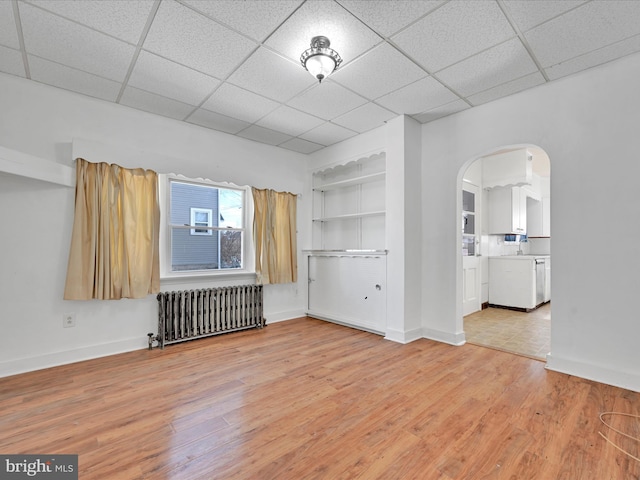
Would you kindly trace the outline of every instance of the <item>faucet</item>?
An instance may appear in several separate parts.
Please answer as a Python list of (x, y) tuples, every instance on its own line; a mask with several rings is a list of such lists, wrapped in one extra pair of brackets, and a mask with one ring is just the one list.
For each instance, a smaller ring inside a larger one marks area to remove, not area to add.
[(523, 255), (523, 252), (521, 248), (522, 242), (520, 241), (518, 241), (518, 249), (516, 254), (520, 256), (521, 255)]

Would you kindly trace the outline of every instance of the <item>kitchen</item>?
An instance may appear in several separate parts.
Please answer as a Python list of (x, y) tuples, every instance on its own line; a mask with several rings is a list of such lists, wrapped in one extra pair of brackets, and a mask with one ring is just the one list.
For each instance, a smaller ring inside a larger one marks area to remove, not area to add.
[(464, 328), (467, 342), (522, 354), (543, 360), (549, 350), (551, 285), (550, 228), (550, 165), (548, 156), (542, 149), (532, 146), (527, 148), (505, 149), (479, 159), (469, 166), (464, 175), (462, 190), (462, 228), (463, 304)]

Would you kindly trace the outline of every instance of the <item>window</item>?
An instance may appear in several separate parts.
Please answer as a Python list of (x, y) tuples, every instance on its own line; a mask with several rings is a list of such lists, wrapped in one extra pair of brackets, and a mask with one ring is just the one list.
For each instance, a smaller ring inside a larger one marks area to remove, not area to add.
[[(191, 221), (189, 225), (199, 227), (212, 227), (212, 217), (213, 211), (212, 209), (196, 208), (190, 208), (191, 215)], [(193, 235), (213, 235), (213, 230), (206, 228), (192, 228), (190, 234)]]
[(166, 233), (161, 244), (161, 269), (164, 276), (211, 273), (244, 269), (246, 223), (245, 204), (247, 193), (247, 188), (226, 186), (207, 181), (198, 181), (175, 176), (162, 175), (160, 192), (164, 199), (163, 225)]

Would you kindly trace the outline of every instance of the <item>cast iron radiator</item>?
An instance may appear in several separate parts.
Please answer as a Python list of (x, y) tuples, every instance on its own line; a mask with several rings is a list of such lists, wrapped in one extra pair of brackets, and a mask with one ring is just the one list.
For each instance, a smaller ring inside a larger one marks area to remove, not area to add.
[(182, 291), (162, 292), (157, 295), (159, 310), (158, 336), (156, 338), (161, 348), (169, 344), (235, 331), (253, 328), (261, 328), (266, 324), (263, 315), (263, 285), (244, 285)]

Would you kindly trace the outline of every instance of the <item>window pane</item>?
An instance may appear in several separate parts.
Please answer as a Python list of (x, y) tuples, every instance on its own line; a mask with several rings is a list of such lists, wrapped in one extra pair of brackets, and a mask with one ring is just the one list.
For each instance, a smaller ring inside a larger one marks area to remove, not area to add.
[(219, 189), (219, 201), (220, 215), (219, 224), (222, 227), (237, 228), (243, 228), (243, 216), (244, 192), (239, 190), (223, 189)]
[(191, 229), (179, 228), (173, 228), (171, 238), (171, 248), (172, 271), (218, 269), (218, 235), (215, 234), (211, 235), (191, 235)]
[(169, 216), (171, 232), (171, 271), (183, 271), (237, 269), (242, 268), (243, 232), (236, 229), (244, 229), (244, 191), (172, 180), (170, 184), (170, 212)]
[(242, 266), (242, 232), (238, 231), (220, 231), (220, 249), (221, 253), (220, 260), (220, 268), (224, 269), (241, 268)]

